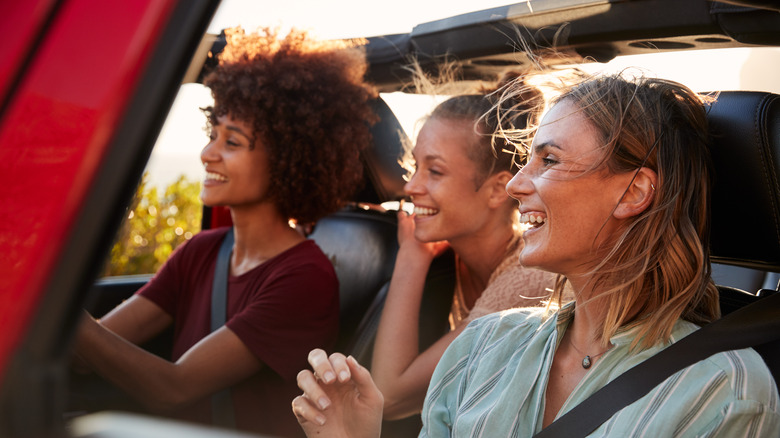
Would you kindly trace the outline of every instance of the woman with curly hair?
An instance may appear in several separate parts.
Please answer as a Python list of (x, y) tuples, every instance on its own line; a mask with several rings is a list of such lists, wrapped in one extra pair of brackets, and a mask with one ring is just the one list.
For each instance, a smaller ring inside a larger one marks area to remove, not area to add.
[[(521, 220), (532, 227), (524, 233), (520, 263), (561, 274), (574, 291), (575, 300), (554, 312), (529, 308), (492, 314), (472, 322), (444, 353), (431, 379), (422, 413), (423, 428), (419, 437), (533, 436), (615, 378), (720, 316), (717, 290), (710, 276), (708, 212), (712, 173), (710, 162), (704, 99), (678, 83), (659, 79), (610, 75), (588, 79), (566, 90), (546, 113), (534, 135), (524, 166), (507, 185), (508, 194), (520, 202)], [(766, 437), (780, 435), (780, 400), (769, 369), (755, 350), (745, 349), (717, 353), (674, 374), (634, 402), (626, 406), (587, 435), (603, 437), (651, 436)], [(381, 429), (382, 396), (367, 371), (352, 358), (315, 351), (309, 358), (317, 376), (345, 373), (344, 378), (326, 383), (307, 370), (298, 375), (304, 395), (294, 399), (293, 409), (310, 437), (377, 437)], [(333, 402), (324, 410), (315, 401), (324, 399)], [(555, 293), (564, 291), (560, 281)]]
[[(89, 366), (154, 411), (175, 413), (180, 417), (208, 422), (213, 416), (209, 396), (230, 387), (227, 410), (239, 429), (279, 436), (294, 436), (301, 433), (288, 407), (296, 392), (295, 374), (306, 365), (307, 354), (312, 348), (332, 346), (337, 334), (339, 309), (337, 278), (329, 260), (314, 242), (305, 238), (291, 224), (307, 225), (343, 206), (362, 179), (361, 152), (370, 142), (369, 127), (375, 117), (367, 104), (376, 92), (362, 81), (367, 67), (362, 49), (350, 43), (316, 41), (298, 30), (281, 37), (277, 31), (266, 29), (249, 35), (239, 29), (226, 32), (227, 44), (217, 68), (203, 81), (213, 93), (214, 105), (205, 109), (211, 139), (200, 154), (206, 173), (200, 198), (206, 206), (228, 206), (234, 226), (204, 231), (178, 248), (149, 284), (98, 322), (86, 316), (77, 339), (76, 354)], [(218, 250), (230, 231), (234, 236), (227, 283), (226, 323), (213, 331), (210, 326), (211, 296)], [(171, 361), (165, 360), (136, 347), (173, 324), (175, 332)]]

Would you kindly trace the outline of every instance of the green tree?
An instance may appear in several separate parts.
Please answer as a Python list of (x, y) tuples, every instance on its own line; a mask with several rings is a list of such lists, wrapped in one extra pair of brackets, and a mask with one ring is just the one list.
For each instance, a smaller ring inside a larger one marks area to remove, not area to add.
[(104, 276), (128, 275), (155, 273), (178, 245), (184, 242), (200, 231), (202, 212), (202, 204), (199, 199), (200, 181), (190, 181), (183, 175), (165, 189), (164, 193), (159, 194), (157, 188), (148, 186), (148, 174), (144, 174), (112, 248), (109, 262), (104, 270)]

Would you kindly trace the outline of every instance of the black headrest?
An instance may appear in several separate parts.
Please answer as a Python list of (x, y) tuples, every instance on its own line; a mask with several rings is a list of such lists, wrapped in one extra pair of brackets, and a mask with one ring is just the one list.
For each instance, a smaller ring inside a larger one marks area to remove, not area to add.
[(409, 140), (403, 128), (390, 108), (380, 97), (371, 103), (373, 111), (379, 116), (379, 121), (371, 127), (372, 143), (371, 148), (364, 154), (363, 158), (366, 175), (364, 187), (354, 200), (360, 202), (379, 204), (388, 201), (398, 200), (404, 196), (403, 186), (405, 182), (403, 178), (405, 171), (399, 161), (402, 155), (405, 145)]
[(712, 196), (712, 219), (711, 258), (715, 262), (772, 271), (780, 271), (780, 96), (772, 93), (758, 92), (723, 91), (708, 112), (711, 136), (711, 150), (715, 171), (715, 178)]

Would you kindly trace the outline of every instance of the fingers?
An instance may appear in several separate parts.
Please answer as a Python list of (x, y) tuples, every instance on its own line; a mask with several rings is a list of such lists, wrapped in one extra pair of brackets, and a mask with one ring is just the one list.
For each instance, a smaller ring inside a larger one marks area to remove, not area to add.
[(327, 355), (322, 349), (313, 349), (308, 356), (308, 361), (315, 374), (325, 382), (328, 383), (335, 379), (335, 373), (328, 360)]
[(298, 387), (304, 392), (303, 396), (313, 403), (315, 403), (319, 410), (327, 409), (330, 406), (331, 402), (317, 380), (312, 372), (308, 370), (304, 370), (298, 373), (297, 379)]
[(321, 348), (310, 351), (308, 359), (315, 375), (321, 379), (324, 383), (329, 384), (334, 382), (336, 378), (342, 383), (350, 380), (350, 373), (349, 368), (346, 363), (346, 357), (340, 353), (334, 353), (329, 357)]
[(361, 396), (362, 397), (366, 397), (379, 403), (379, 410), (381, 410), (383, 403), (383, 396), (373, 380), (370, 373), (366, 368), (359, 364), (355, 358), (350, 356), (345, 360), (351, 370), (352, 380)]
[(326, 420), (325, 416), (313, 405), (310, 400), (303, 395), (301, 395), (292, 400), (292, 409), (300, 425), (303, 425), (308, 422), (312, 422), (322, 426)]
[[(325, 410), (331, 405), (331, 401), (320, 383), (327, 384), (331, 384), (337, 380), (343, 383), (349, 381), (351, 377), (350, 367), (347, 365), (346, 358), (342, 353), (335, 353), (328, 357), (324, 350), (316, 349), (310, 352), (308, 360), (314, 371), (306, 370), (299, 372), (297, 379), (298, 387), (304, 392), (303, 396), (310, 402), (308, 406), (313, 407), (317, 406), (315, 410)], [(310, 421), (316, 421), (312, 415), (305, 418)]]

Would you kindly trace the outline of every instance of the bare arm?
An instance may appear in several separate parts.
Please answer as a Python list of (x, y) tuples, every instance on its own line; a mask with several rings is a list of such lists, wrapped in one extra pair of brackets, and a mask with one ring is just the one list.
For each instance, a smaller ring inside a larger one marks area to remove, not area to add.
[[(172, 317), (156, 304), (150, 300), (138, 295), (133, 295), (101, 318), (98, 322), (116, 334), (132, 344), (140, 345), (156, 336), (172, 323)], [(83, 358), (76, 351), (71, 363), (72, 369), (79, 373), (88, 373), (93, 371)]]
[(151, 300), (139, 295), (134, 295), (101, 318), (99, 322), (105, 327), (131, 343), (139, 345), (151, 339), (160, 333), (173, 322), (172, 317)]
[(446, 248), (446, 243), (440, 242), (424, 244), (413, 238), (414, 228), (413, 218), (399, 213), (399, 241), (400, 247), (377, 334), (372, 361), (372, 373), (377, 385), (384, 395), (384, 414), (386, 419), (397, 419), (419, 412), (422, 407), (429, 382), (438, 361), (451, 341), (457, 336), (457, 332), (448, 333), (421, 354), (419, 347), (419, 328), (420, 306), (427, 271), (434, 257)]
[[(156, 411), (171, 411), (182, 407), (212, 393), (236, 383), (259, 371), (262, 364), (233, 332), (226, 327), (222, 327), (196, 344), (174, 364), (142, 349), (85, 315), (76, 342), (76, 353), (94, 370), (144, 404)], [(139, 333), (134, 333), (129, 337), (135, 337)]]

